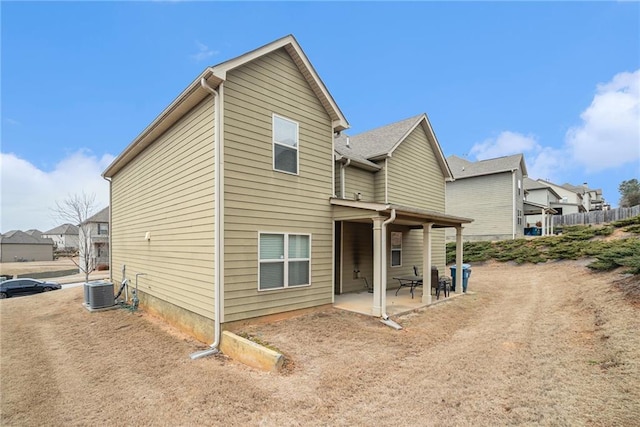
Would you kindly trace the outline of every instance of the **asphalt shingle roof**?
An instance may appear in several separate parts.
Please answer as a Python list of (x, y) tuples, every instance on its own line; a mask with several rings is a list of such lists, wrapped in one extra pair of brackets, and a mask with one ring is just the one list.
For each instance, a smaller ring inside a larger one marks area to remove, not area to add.
[(46, 238), (40, 238), (32, 236), (22, 231), (18, 230), (13, 230), (0, 235), (0, 243), (5, 244), (53, 244), (53, 240)]
[(103, 209), (87, 219), (84, 223), (96, 223), (101, 222), (99, 223), (109, 222), (109, 208), (108, 206)]
[(65, 235), (79, 235), (79, 229), (77, 226), (70, 224), (67, 223), (56, 227), (42, 234), (47, 235), (52, 235), (56, 234)]
[[(515, 155), (507, 156), (473, 162), (461, 158), (454, 155), (448, 157), (447, 161), (452, 171), (454, 179), (458, 179), (492, 174), (512, 171), (520, 168), (520, 164), (524, 162), (523, 154), (517, 154)], [(522, 171), (526, 176), (526, 169)]]

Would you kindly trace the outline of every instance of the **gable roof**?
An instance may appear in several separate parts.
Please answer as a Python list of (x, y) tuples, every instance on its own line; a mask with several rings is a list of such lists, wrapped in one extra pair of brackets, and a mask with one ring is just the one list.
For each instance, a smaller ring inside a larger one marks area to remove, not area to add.
[(581, 191), (577, 192), (571, 189), (566, 188), (563, 186), (541, 179), (536, 180), (539, 182), (547, 185), (554, 189), (556, 189), (562, 191), (562, 190), (571, 192), (571, 193), (575, 194), (580, 198), (578, 199), (583, 199), (583, 192)]
[(95, 214), (84, 221), (84, 223), (108, 223), (109, 221), (109, 206), (107, 206)]
[(518, 169), (522, 170), (523, 177), (527, 175), (527, 172), (523, 154), (515, 154), (517, 155), (506, 156), (473, 162), (461, 158), (454, 155), (448, 157), (447, 160), (452, 171), (455, 179), (460, 179), (506, 172), (511, 172)]
[(13, 230), (0, 235), (0, 243), (5, 244), (30, 244), (53, 245), (53, 241), (48, 238), (41, 238), (35, 237), (24, 232), (19, 230)]
[(43, 233), (40, 231), (36, 229), (31, 229), (24, 232), (32, 236), (36, 237), (41, 238)]
[(532, 179), (524, 176), (523, 181), (523, 187), (526, 191), (544, 189), (556, 196), (559, 200), (562, 197), (550, 186), (538, 181)]
[(47, 235), (61, 234), (62, 235), (77, 235), (79, 234), (79, 230), (77, 226), (70, 224), (67, 223), (56, 227), (42, 234)]
[(579, 194), (584, 194), (590, 192), (594, 192), (597, 194), (602, 194), (602, 189), (592, 189), (588, 187), (586, 183), (585, 184), (576, 186), (569, 183), (565, 183), (560, 186), (561, 187), (567, 190), (572, 191)]
[(437, 161), (446, 179), (452, 179), (453, 177), (437, 139), (426, 114), (423, 113), (403, 120), (352, 136), (341, 135), (335, 139), (335, 150), (339, 155), (360, 161), (373, 162), (393, 155), (393, 153), (399, 146), (418, 126), (422, 126), (433, 150)]
[(230, 71), (263, 56), (282, 48), (286, 50), (316, 95), (331, 118), (335, 131), (341, 131), (350, 127), (348, 122), (293, 35), (289, 35), (254, 50), (214, 66), (208, 67), (163, 111), (145, 128), (105, 170), (101, 176), (108, 178), (115, 174), (131, 160), (192, 108), (210, 94), (202, 85), (201, 81), (204, 80), (211, 87), (215, 89), (226, 79), (226, 74)]

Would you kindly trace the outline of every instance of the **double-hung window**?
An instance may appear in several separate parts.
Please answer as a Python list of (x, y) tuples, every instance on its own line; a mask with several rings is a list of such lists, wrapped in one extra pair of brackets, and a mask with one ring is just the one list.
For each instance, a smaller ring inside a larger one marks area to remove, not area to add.
[(402, 232), (391, 232), (391, 266), (393, 267), (402, 266)]
[(298, 123), (280, 116), (273, 114), (273, 166), (274, 170), (295, 174), (298, 174), (299, 155), (298, 144)]
[(307, 234), (279, 233), (259, 233), (259, 290), (266, 290), (311, 285), (310, 269), (311, 247), (311, 236)]
[(108, 229), (109, 225), (108, 223), (98, 223), (98, 234), (101, 235), (108, 235), (109, 233)]

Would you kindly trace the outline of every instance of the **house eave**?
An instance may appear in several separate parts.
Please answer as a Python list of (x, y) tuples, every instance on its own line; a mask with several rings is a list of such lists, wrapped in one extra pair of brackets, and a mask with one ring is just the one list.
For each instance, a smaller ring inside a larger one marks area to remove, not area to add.
[(309, 84), (330, 117), (334, 131), (341, 131), (349, 128), (349, 124), (333, 98), (292, 34), (284, 37), (245, 54), (204, 70), (178, 97), (139, 134), (107, 168), (101, 175), (105, 178), (111, 178), (141, 152), (209, 94), (201, 85), (200, 81), (203, 77), (212, 88), (217, 88), (226, 78), (228, 72), (253, 60), (281, 48), (285, 49)]
[(370, 217), (372, 213), (388, 216), (395, 210), (398, 216), (412, 219), (416, 223), (433, 223), (437, 227), (457, 227), (474, 222), (471, 218), (460, 217), (415, 207), (392, 204), (386, 204), (335, 198), (330, 198), (331, 205), (362, 210), (363, 216)]

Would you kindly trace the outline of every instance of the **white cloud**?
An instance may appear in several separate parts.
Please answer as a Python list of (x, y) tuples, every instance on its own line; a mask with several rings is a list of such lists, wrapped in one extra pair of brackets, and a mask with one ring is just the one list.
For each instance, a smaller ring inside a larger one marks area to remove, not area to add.
[(581, 115), (582, 123), (578, 126), (569, 129), (565, 139), (567, 148), (575, 162), (586, 168), (587, 172), (595, 172), (618, 167), (627, 163), (640, 161), (640, 69), (632, 73), (625, 72), (615, 75), (611, 81), (597, 86), (596, 93), (591, 104)]
[(115, 159), (112, 155), (106, 154), (99, 158), (86, 150), (81, 150), (58, 162), (52, 171), (44, 171), (29, 162), (10, 153), (0, 153), (1, 179), (1, 217), (0, 230), (4, 232), (14, 229), (26, 230), (36, 228), (43, 232), (58, 225), (60, 221), (53, 218), (51, 210), (57, 201), (61, 201), (69, 195), (83, 192), (96, 195), (96, 209), (101, 209), (109, 204), (109, 191), (108, 182), (101, 177), (101, 172)]
[(541, 149), (534, 136), (530, 135), (524, 135), (519, 133), (508, 131), (503, 131), (495, 139), (487, 139), (480, 143), (476, 143), (471, 149), (469, 154), (476, 157), (477, 160), (482, 160), (521, 153), (528, 151)]
[(198, 63), (210, 57), (218, 54), (220, 52), (211, 49), (206, 45), (196, 40), (197, 49), (198, 47), (198, 52), (189, 56)]
[(566, 154), (561, 150), (549, 147), (544, 147), (538, 143), (537, 138), (532, 135), (525, 135), (520, 133), (509, 131), (503, 131), (495, 138), (487, 139), (480, 143), (476, 143), (470, 150), (470, 156), (475, 156), (475, 160), (482, 160), (517, 154), (524, 154), (528, 173), (528, 176), (535, 178), (542, 178), (553, 180), (558, 177), (558, 170), (562, 167)]
[(596, 93), (590, 106), (580, 116), (583, 123), (568, 130), (562, 147), (556, 148), (540, 144), (535, 136), (509, 131), (503, 131), (495, 138), (491, 138), (475, 144), (471, 149), (469, 154), (480, 160), (521, 153), (525, 155), (529, 177), (548, 179), (555, 182), (569, 178), (581, 182), (587, 175), (604, 170), (616, 168), (631, 162), (640, 163), (640, 69), (632, 73), (625, 72), (615, 75), (611, 81), (597, 86)]

